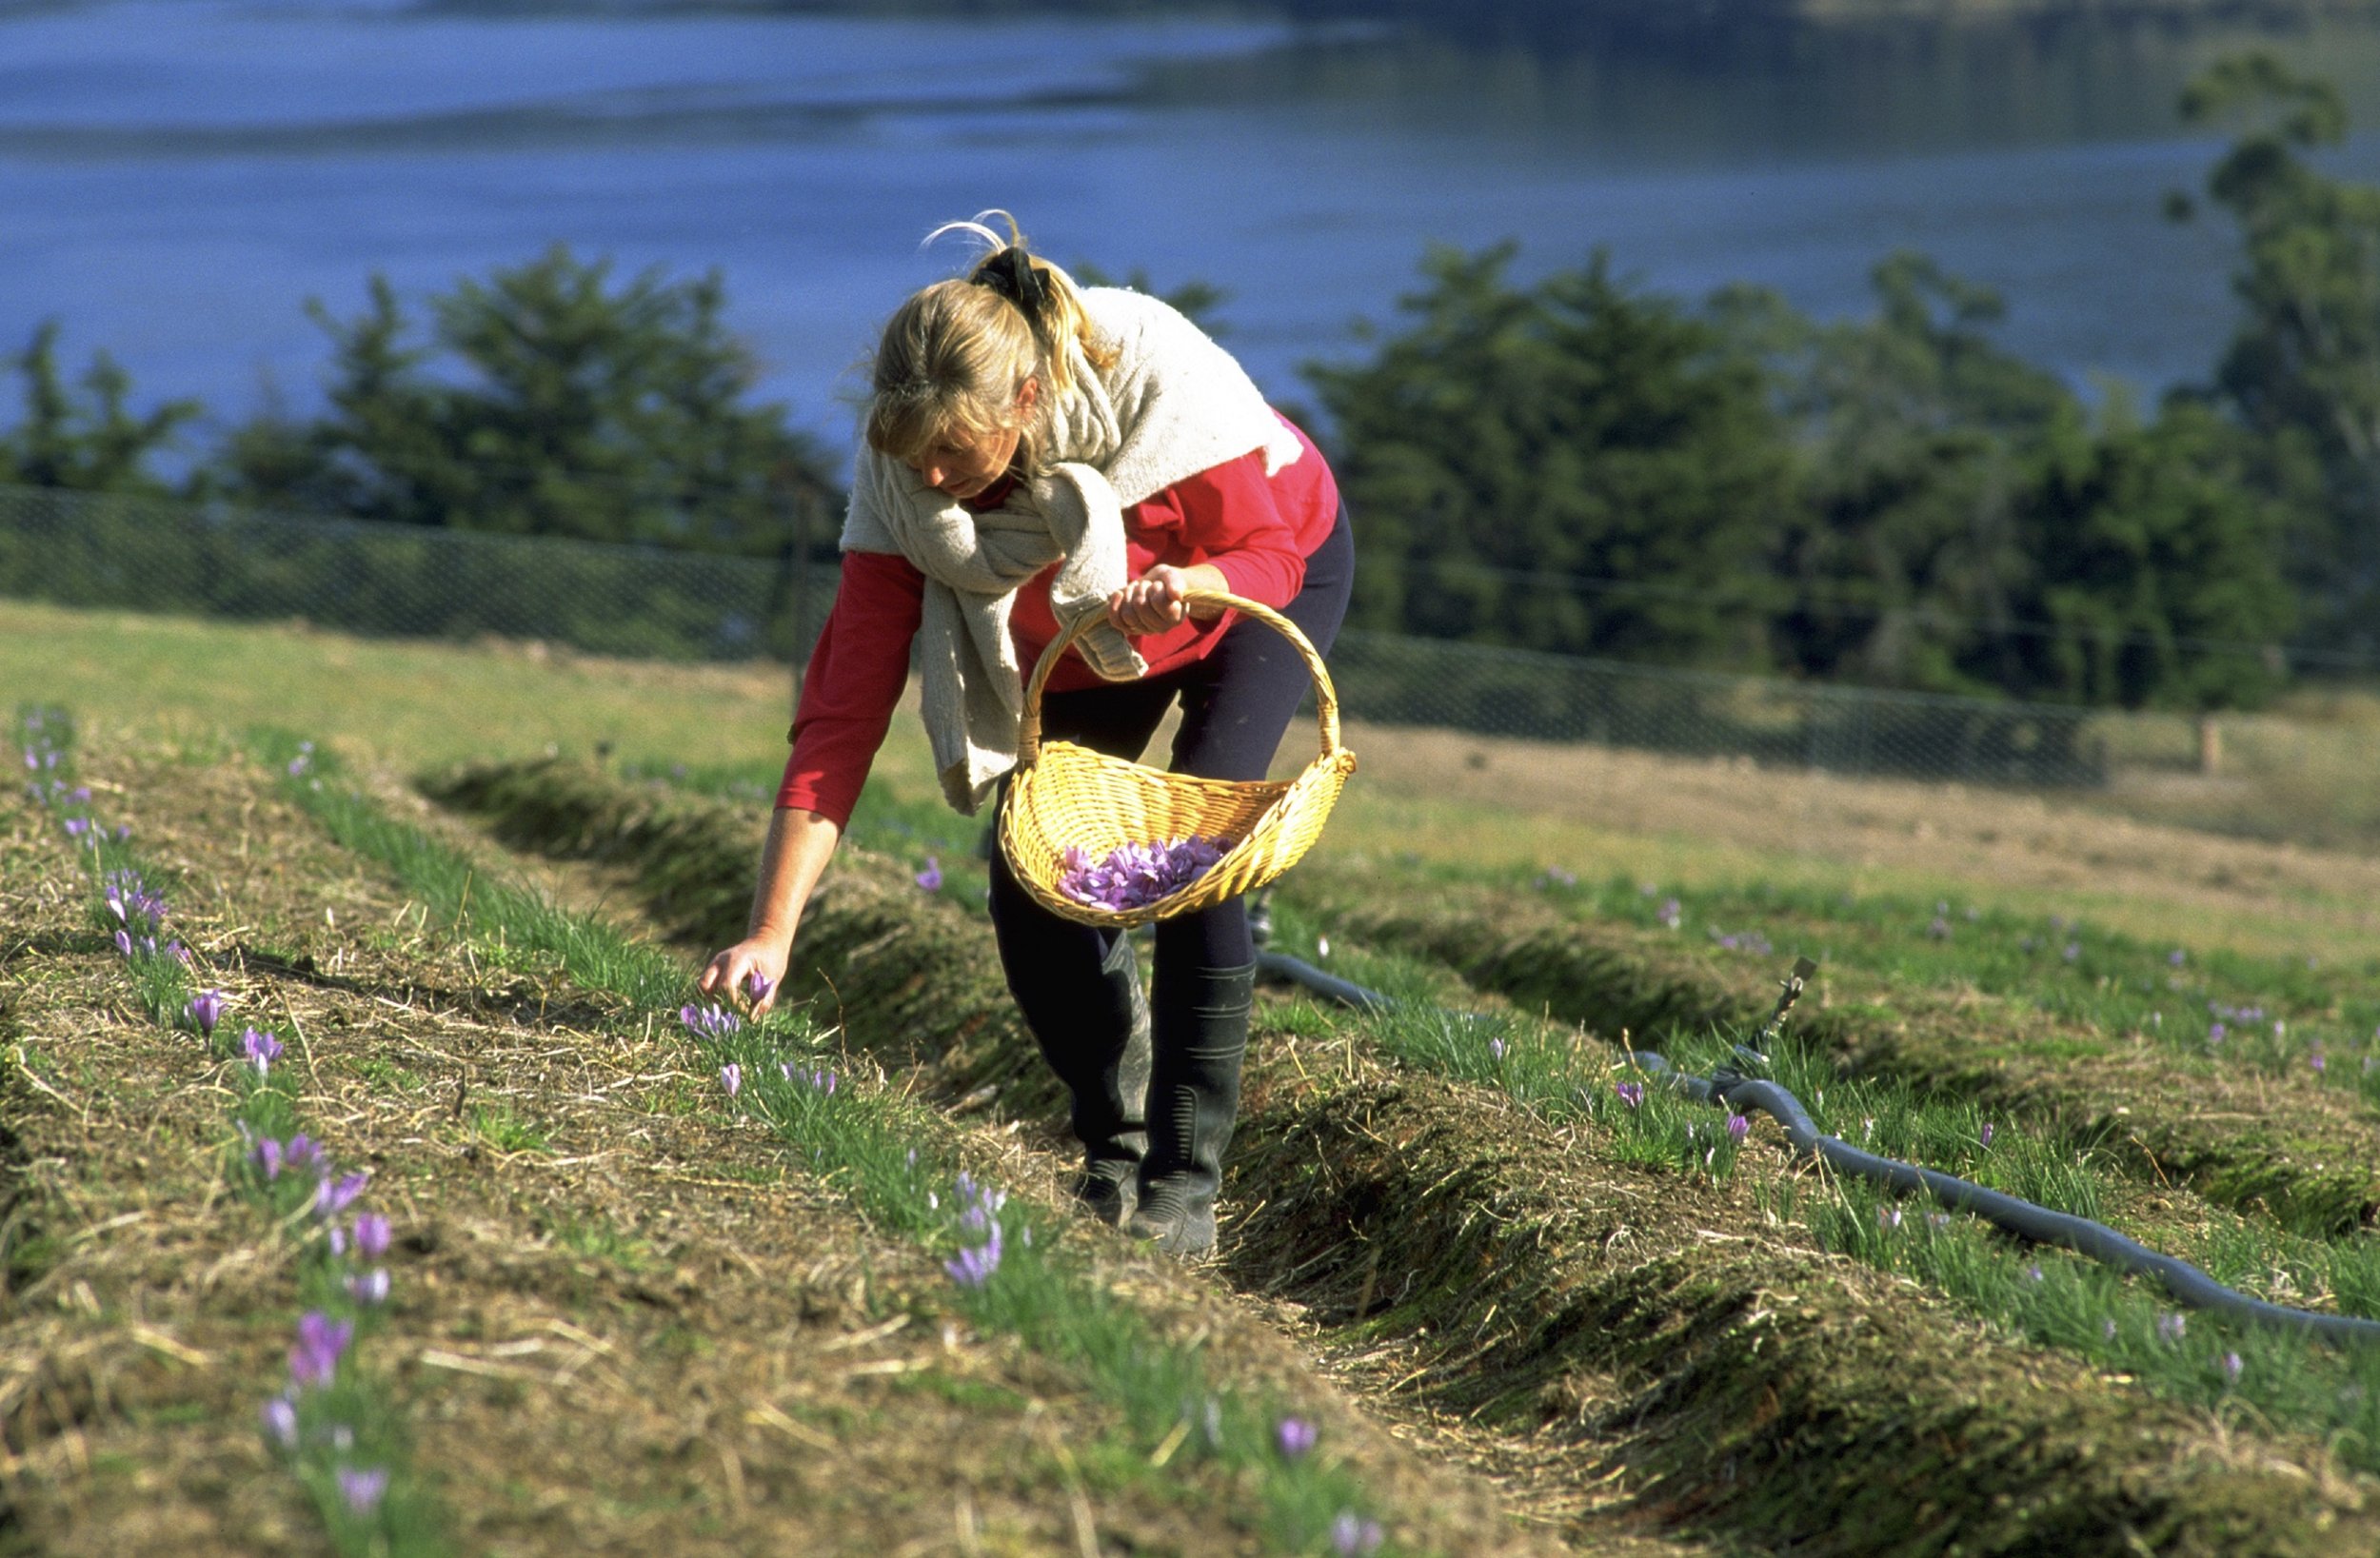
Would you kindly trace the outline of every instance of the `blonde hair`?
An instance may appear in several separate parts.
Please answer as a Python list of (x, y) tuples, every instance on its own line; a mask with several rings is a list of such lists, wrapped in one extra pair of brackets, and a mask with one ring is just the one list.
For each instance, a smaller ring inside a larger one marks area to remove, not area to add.
[[(1027, 381), (1038, 379), (1042, 406), (1074, 387), (1069, 347), (1078, 345), (1094, 367), (1112, 367), (1116, 351), (1096, 335), (1073, 279), (1056, 265), (1030, 255), (1013, 218), (994, 209), (934, 229), (926, 245), (953, 232), (981, 242), (983, 251), (964, 276), (932, 284), (907, 299), (887, 321), (873, 364), (863, 433), (870, 446), (893, 459), (908, 461), (938, 444), (1017, 429), (1023, 434), (1019, 461), (1030, 472), (1038, 463), (1029, 421), (1017, 405)], [(1005, 240), (985, 223), (990, 217), (1006, 224)]]

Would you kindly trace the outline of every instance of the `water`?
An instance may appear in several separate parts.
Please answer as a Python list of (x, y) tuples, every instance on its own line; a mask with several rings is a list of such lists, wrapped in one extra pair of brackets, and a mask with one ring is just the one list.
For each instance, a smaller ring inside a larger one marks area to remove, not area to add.
[[(2111, 374), (2150, 389), (2205, 375), (2231, 326), (2231, 236), (2218, 219), (2176, 228), (2157, 214), (2165, 189), (2200, 187), (2222, 136), (2182, 129), (2171, 111), (2180, 83), (2243, 33), (2077, 28), (1812, 35), (1681, 60), (1551, 59), (1217, 19), (1122, 24), (891, 22), (591, 8), (508, 16), (402, 4), (131, 0), (0, 10), (0, 344), (59, 319), (70, 367), (103, 346), (131, 369), (141, 400), (198, 395), (221, 426), (268, 403), (312, 404), (327, 354), (304, 300), (353, 315), (375, 270), (411, 299), (562, 243), (634, 268), (724, 274), (730, 321), (764, 364), (763, 389), (803, 424), (845, 438), (852, 366), (899, 296), (958, 264), (961, 251), (917, 252), (932, 225), (995, 204), (1016, 209), (1044, 253), (1226, 287), (1228, 340), (1277, 400), (1305, 400), (1299, 364), (1359, 351), (1354, 322), (1389, 320), (1427, 245), (1520, 242), (1519, 276), (1579, 262), (1597, 245), (1643, 286), (1692, 297), (1730, 281), (1760, 282), (1823, 316), (1864, 310), (1868, 268), (1892, 248), (1915, 247), (2008, 296), (2007, 345), (2076, 379)], [(2380, 122), (2380, 28), (2331, 24), (2278, 43), (2340, 80), (2366, 123)], [(2338, 162), (2360, 178), (2380, 173), (2380, 140), (2360, 136)]]

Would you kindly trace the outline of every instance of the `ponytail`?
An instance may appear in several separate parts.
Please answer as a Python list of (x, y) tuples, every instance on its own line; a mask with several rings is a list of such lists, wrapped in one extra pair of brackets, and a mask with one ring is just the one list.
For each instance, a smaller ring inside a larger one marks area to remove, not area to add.
[[(1074, 281), (1061, 267), (1029, 254), (1012, 216), (997, 210), (934, 229), (926, 243), (955, 232), (979, 240), (986, 250), (964, 277), (932, 285), (908, 299), (887, 323), (874, 364), (865, 435), (872, 448), (905, 461), (938, 442), (1025, 426), (1017, 404), (1026, 380), (1039, 379), (1043, 404), (1075, 389), (1074, 351), (1098, 369), (1111, 367), (1118, 353), (1094, 328)], [(1032, 470), (1034, 453), (1029, 433), (1020, 458)], [(998, 217), (1008, 227), (1005, 241), (984, 223)]]

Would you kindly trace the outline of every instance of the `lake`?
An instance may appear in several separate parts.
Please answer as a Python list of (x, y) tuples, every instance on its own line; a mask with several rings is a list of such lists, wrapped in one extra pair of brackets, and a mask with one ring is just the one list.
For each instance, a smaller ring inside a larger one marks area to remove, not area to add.
[[(2217, 215), (2177, 227), (2158, 214), (2166, 189), (2198, 189), (2224, 136), (2180, 126), (2172, 100), (2198, 65), (2252, 38), (2242, 30), (2085, 26), (1810, 33), (1678, 58), (1559, 58), (1209, 16), (1134, 23), (865, 21), (621, 6), (494, 13), (411, 4), (129, 0), (0, 8), (0, 343), (12, 348), (55, 317), (72, 369), (104, 346), (131, 370), (141, 401), (195, 394), (223, 421), (315, 400), (327, 352), (304, 300), (356, 314), (376, 270), (412, 298), (561, 244), (634, 267), (724, 273), (730, 319), (799, 424), (847, 438), (852, 367), (899, 297), (962, 262), (959, 247), (918, 251), (930, 227), (996, 205), (1013, 209), (1051, 258), (1223, 286), (1228, 342), (1277, 399), (1302, 400), (1299, 363), (1357, 351), (1356, 321), (1389, 322), (1428, 245), (1521, 244), (1520, 276), (1579, 263), (1598, 245), (1641, 286), (1692, 298), (1729, 281), (1763, 283), (1821, 316), (1863, 311), (1870, 266), (1891, 249), (1915, 247), (2007, 296), (2006, 345), (2083, 383), (2109, 374), (2151, 389), (2206, 374), (2231, 327), (2231, 234)], [(2380, 124), (2380, 27), (2339, 22), (2266, 42), (2339, 81), (2364, 122)], [(2380, 138), (2359, 133), (2338, 164), (2361, 178), (2380, 173)]]

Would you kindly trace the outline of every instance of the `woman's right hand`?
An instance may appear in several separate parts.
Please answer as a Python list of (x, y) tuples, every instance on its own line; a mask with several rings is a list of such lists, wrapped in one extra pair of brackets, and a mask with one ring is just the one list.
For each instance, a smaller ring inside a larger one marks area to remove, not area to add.
[(780, 994), (789, 954), (787, 942), (772, 937), (749, 937), (717, 954), (705, 966), (699, 979), (699, 987), (704, 995), (749, 1001), (749, 1012), (755, 1018), (771, 1011)]
[[(747, 1002), (756, 1017), (770, 1011), (776, 1002), (803, 909), (833, 851), (841, 831), (838, 822), (805, 810), (780, 807), (772, 814), (746, 937), (715, 956), (700, 975), (699, 987), (705, 996)], [(756, 991), (751, 981), (756, 974), (764, 982)]]

